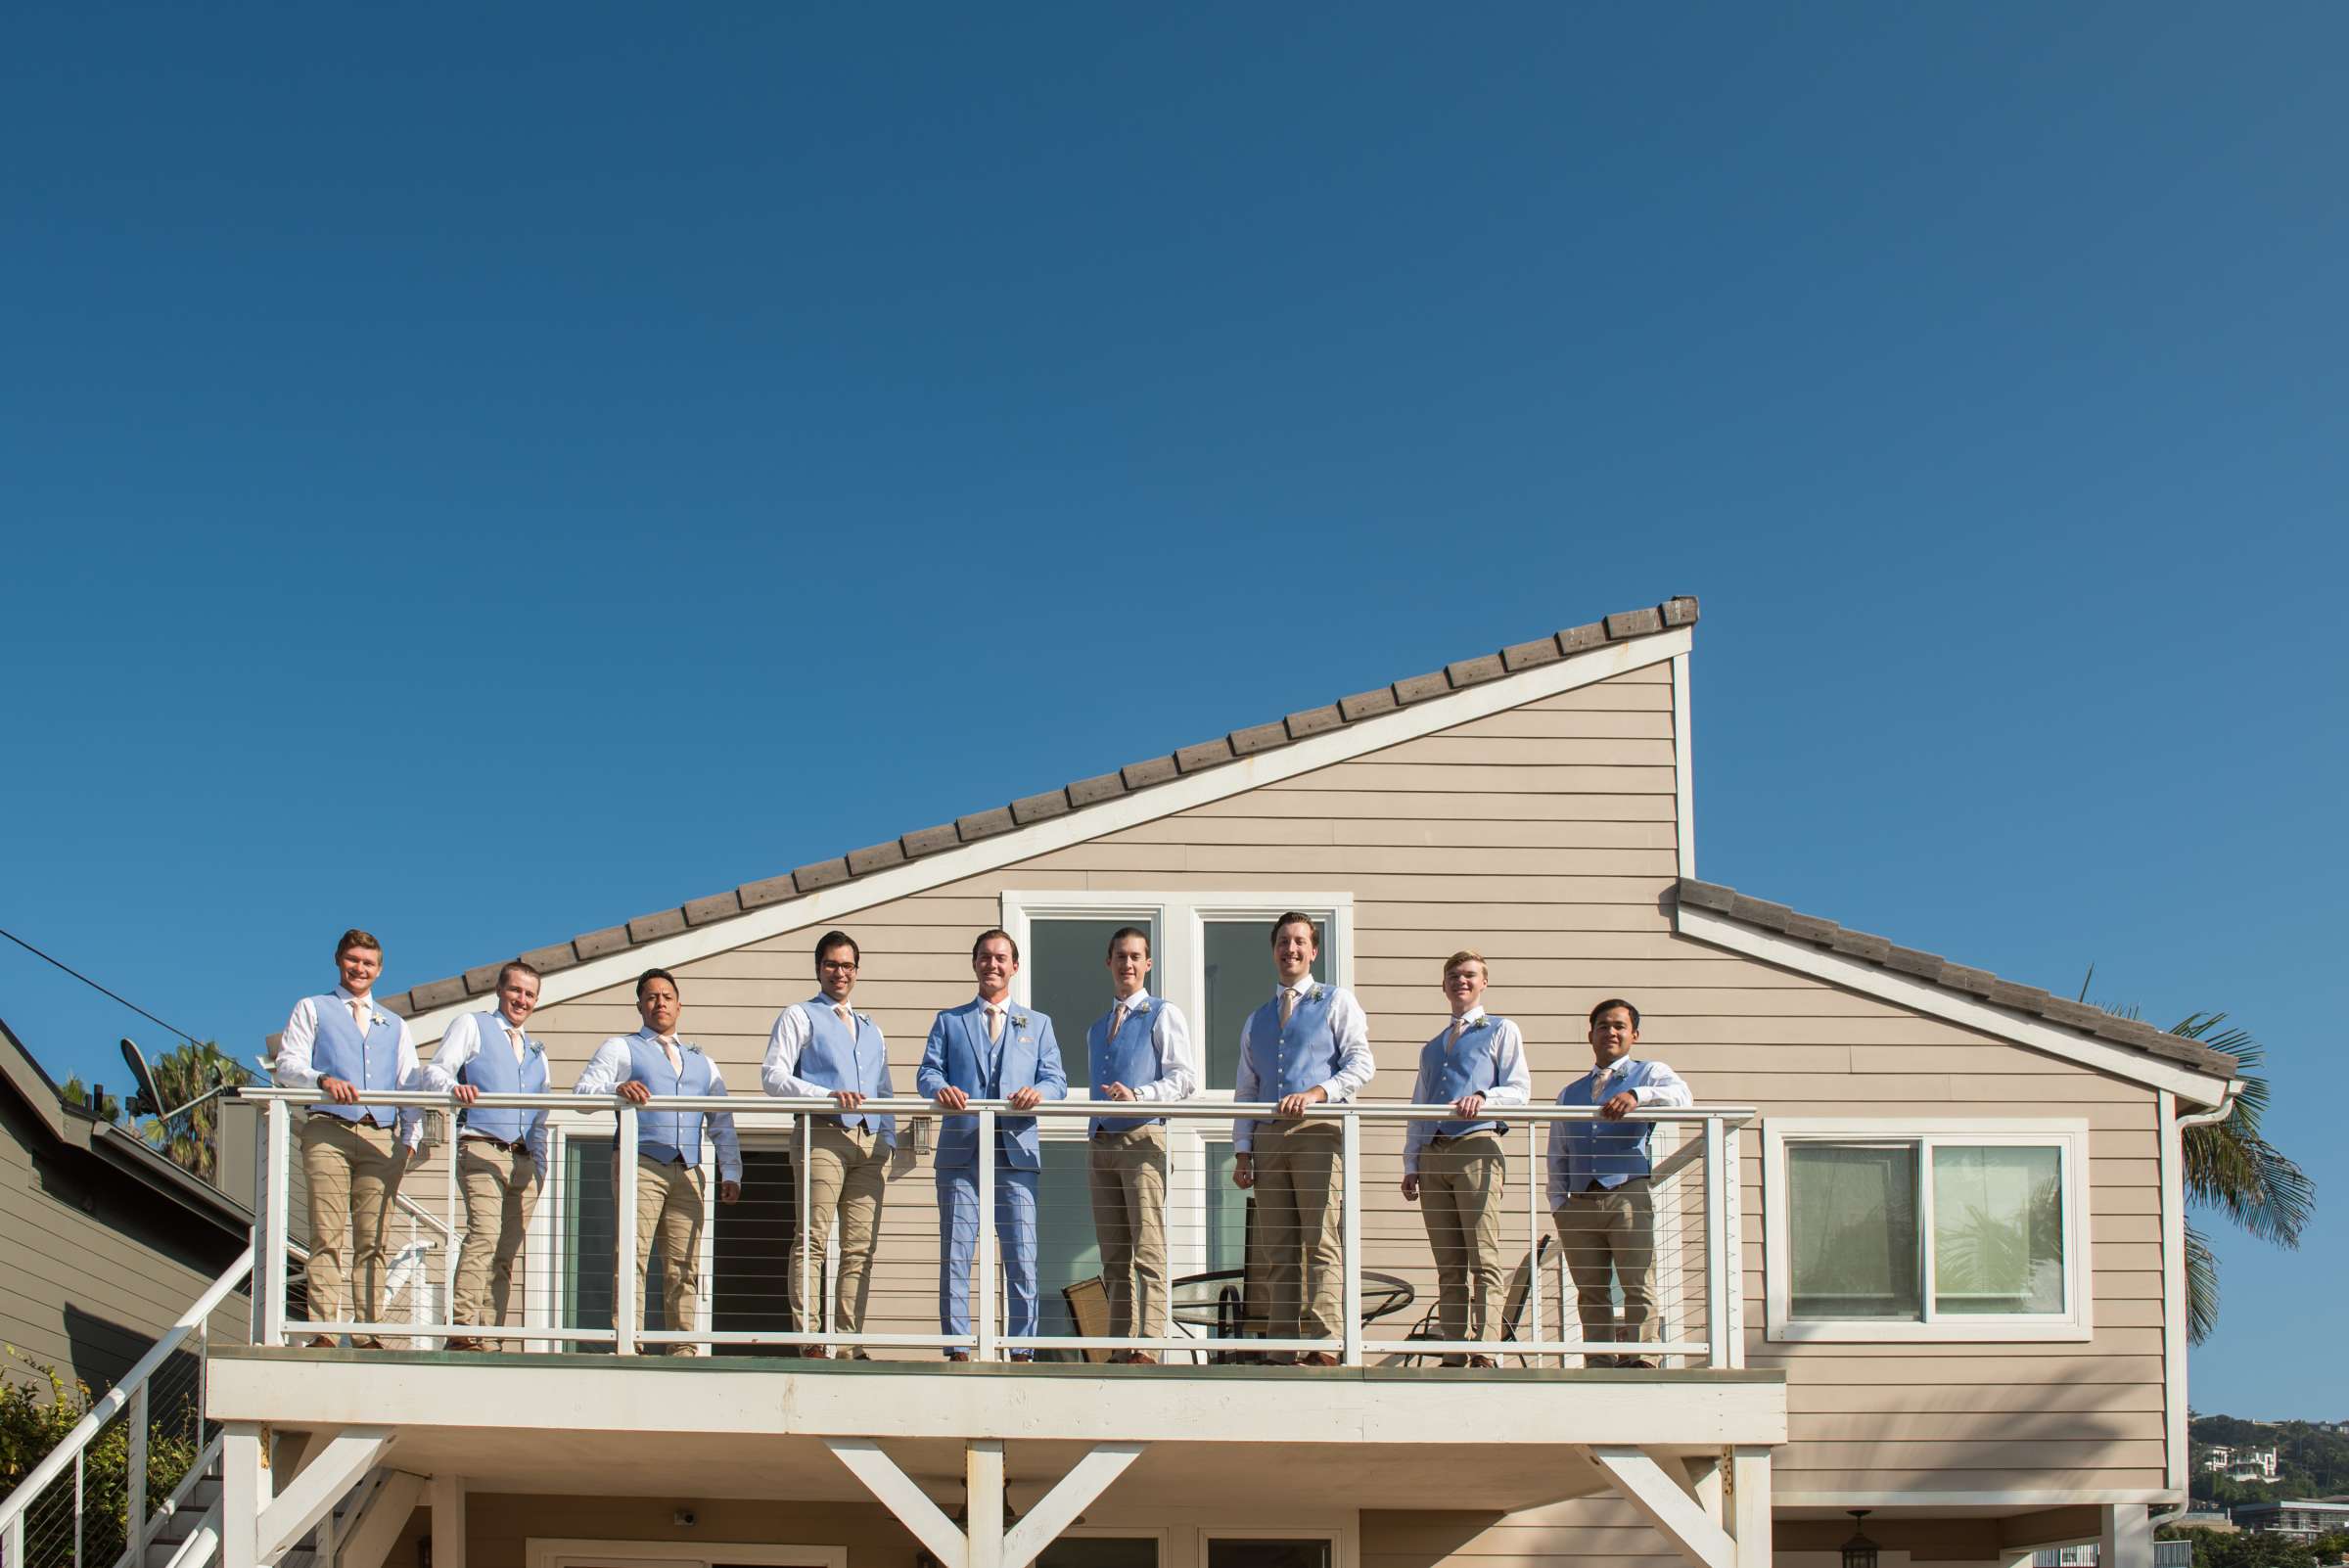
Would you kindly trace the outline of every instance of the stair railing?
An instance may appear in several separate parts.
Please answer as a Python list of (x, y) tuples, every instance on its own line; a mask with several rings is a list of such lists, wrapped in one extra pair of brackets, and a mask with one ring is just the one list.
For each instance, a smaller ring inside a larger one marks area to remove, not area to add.
[[(0, 1505), (0, 1563), (7, 1568), (34, 1568), (26, 1553), (26, 1518), (33, 1506), (70, 1470), (73, 1512), (70, 1562), (77, 1568), (103, 1568), (84, 1562), (87, 1454), (94, 1441), (115, 1416), (128, 1411), (126, 1477), (126, 1555), (134, 1564), (142, 1555), (154, 1524), (148, 1509), (148, 1452), (151, 1429), (150, 1399), (157, 1373), (192, 1342), (199, 1363), (200, 1390), (203, 1361), (208, 1350), (208, 1319), (227, 1298), (243, 1286), (253, 1271), (253, 1253), (250, 1245), (123, 1376), (90, 1409)], [(201, 1442), (197, 1469), (203, 1465)]]

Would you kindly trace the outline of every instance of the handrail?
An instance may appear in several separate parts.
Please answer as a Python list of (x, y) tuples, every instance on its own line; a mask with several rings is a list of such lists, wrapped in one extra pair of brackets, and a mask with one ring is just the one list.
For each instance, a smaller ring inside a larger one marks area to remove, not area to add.
[[(1074, 1118), (1098, 1116), (1215, 1120), (1281, 1120), (1275, 1103), (1200, 1100), (1136, 1102), (1069, 1097), (1015, 1111), (1005, 1099), (970, 1099), (965, 1110), (947, 1110), (931, 1099), (899, 1096), (862, 1100), (857, 1113), (963, 1117), (986, 1109), (1010, 1116)], [(641, 1112), (752, 1111), (839, 1115), (842, 1108), (830, 1098), (784, 1097), (747, 1093), (739, 1095), (653, 1096), (635, 1108)], [(1451, 1103), (1344, 1101), (1315, 1104), (1307, 1109), (1303, 1119), (1405, 1122), (1458, 1119)], [(556, 1093), (482, 1093), (472, 1102), (475, 1109), (608, 1109), (634, 1104), (618, 1095)], [(1755, 1106), (1698, 1104), (1685, 1108), (1645, 1107), (1622, 1120), (1645, 1123), (1702, 1123), (1715, 1120), (1741, 1127), (1760, 1116)], [(1599, 1108), (1542, 1103), (1486, 1107), (1483, 1118), (1510, 1121), (1590, 1121), (1603, 1119)], [(366, 1102), (400, 1108), (446, 1108), (456, 1103), (448, 1092), (367, 1090)], [(303, 1104), (324, 1103), (317, 1090), (309, 1088), (245, 1090), (242, 1097)]]
[(211, 1284), (121, 1379), (115, 1384), (0, 1505), (0, 1531), (13, 1527), (36, 1496), (60, 1476), (101, 1427), (128, 1405), (134, 1393), (205, 1321), (253, 1271), (253, 1249), (249, 1245), (234, 1264)]

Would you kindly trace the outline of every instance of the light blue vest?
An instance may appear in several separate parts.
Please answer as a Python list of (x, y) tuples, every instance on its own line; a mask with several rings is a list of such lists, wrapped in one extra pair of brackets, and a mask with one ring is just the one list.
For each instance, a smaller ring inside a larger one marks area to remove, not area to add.
[[(630, 1072), (626, 1081), (641, 1083), (655, 1095), (702, 1096), (712, 1093), (713, 1066), (697, 1045), (678, 1040), (682, 1071), (672, 1072), (658, 1041), (640, 1033), (629, 1037)], [(639, 1152), (663, 1161), (680, 1157), (689, 1168), (702, 1164), (703, 1112), (646, 1111), (639, 1113)]]
[[(1553, 1125), (1564, 1154), (1564, 1173), (1568, 1194), (1585, 1191), (1592, 1180), (1612, 1189), (1635, 1177), (1647, 1177), (1651, 1170), (1649, 1146), (1654, 1124), (1628, 1118), (1622, 1121), (1561, 1122)], [(1646, 1084), (1653, 1078), (1652, 1064), (1626, 1057), (1622, 1072), (1609, 1078), (1608, 1096)], [(1563, 1106), (1588, 1106), (1602, 1102), (1591, 1098), (1595, 1070), (1563, 1088), (1556, 1102)]]
[(1245, 1031), (1261, 1096), (1273, 1101), (1316, 1087), (1335, 1077), (1342, 1055), (1334, 1028), (1335, 987), (1315, 982), (1298, 1001), (1285, 1031), (1280, 1028), (1278, 993), (1253, 1015)]
[[(1447, 1051), (1450, 1024), (1423, 1047), (1414, 1098), (1424, 1104), (1452, 1103), (1472, 1093), (1488, 1093), (1499, 1081), (1497, 1054), (1501, 1020), (1488, 1014), (1463, 1031), (1456, 1047)], [(1472, 1131), (1507, 1131), (1506, 1124), (1497, 1119), (1462, 1121), (1457, 1119), (1434, 1124), (1433, 1135), (1458, 1137)]]
[[(525, 1034), (525, 1058), (517, 1064), (505, 1034), (507, 1024), (502, 1012), (492, 1011), (475, 1017), (480, 1044), (458, 1073), (458, 1080), (484, 1093), (546, 1093), (549, 1072), (541, 1044)], [(464, 1130), (507, 1144), (519, 1141), (545, 1113), (509, 1108), (473, 1107), (464, 1109), (459, 1120)]]
[[(830, 998), (820, 994), (804, 1005), (811, 1033), (800, 1055), (795, 1076), (836, 1090), (847, 1090), (872, 1097), (888, 1097), (894, 1093), (882, 1032), (867, 1018), (852, 1010), (852, 1023), (844, 1024), (835, 1013)], [(842, 1126), (857, 1130), (879, 1129), (881, 1145), (895, 1148), (895, 1116), (860, 1113), (838, 1118)]]
[[(339, 994), (327, 993), (312, 998), (318, 1024), (312, 1049), (312, 1067), (320, 1074), (347, 1081), (362, 1090), (395, 1090), (399, 1089), (398, 1049), (400, 1023), (369, 1000), (370, 1026), (364, 1038), (352, 1020), (347, 1002)], [(314, 1108), (353, 1123), (370, 1114), (380, 1128), (392, 1128), (398, 1113), (392, 1106), (359, 1104), (344, 1105), (329, 1102)]]
[[(1103, 1099), (1108, 1085), (1120, 1082), (1130, 1087), (1156, 1083), (1160, 1076), (1160, 1058), (1154, 1038), (1157, 1009), (1162, 1003), (1144, 993), (1137, 993), (1114, 1040), (1108, 1037), (1109, 1024), (1116, 1012), (1115, 1005), (1087, 1030), (1086, 1042), (1090, 1067), (1092, 1098)], [(1164, 1121), (1164, 1117), (1092, 1118), (1087, 1130), (1120, 1132)]]

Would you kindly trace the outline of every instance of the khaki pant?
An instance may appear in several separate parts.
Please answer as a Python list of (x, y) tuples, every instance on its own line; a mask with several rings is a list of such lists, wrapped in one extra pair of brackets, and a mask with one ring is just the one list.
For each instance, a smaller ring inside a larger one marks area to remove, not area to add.
[(524, 1245), (541, 1181), (535, 1162), (527, 1151), (511, 1151), (484, 1138), (463, 1137), (457, 1147), (458, 1175), (464, 1197), (467, 1226), (457, 1264), (453, 1292), (453, 1323), (471, 1326), (501, 1326), (512, 1320), (514, 1267)]
[(1168, 1283), (1165, 1217), (1168, 1160), (1165, 1127), (1154, 1124), (1124, 1130), (1094, 1132), (1088, 1143), (1092, 1203), (1110, 1314), (1110, 1337), (1165, 1337), (1168, 1332)]
[(869, 1270), (876, 1244), (891, 1151), (874, 1130), (852, 1130), (829, 1120), (812, 1125), (806, 1134), (808, 1211), (799, 1227), (800, 1246), (792, 1251), (787, 1287), (795, 1331), (819, 1333), (830, 1232), (836, 1216), (840, 1229), (839, 1276), (832, 1328), (849, 1334), (862, 1331), (869, 1288)]
[(1437, 1338), (1450, 1341), (1484, 1341), (1496, 1337), (1501, 1302), (1500, 1223), (1505, 1185), (1506, 1159), (1498, 1133), (1478, 1130), (1456, 1138), (1435, 1137), (1421, 1152), (1418, 1163), (1420, 1206), (1438, 1274)]
[(306, 1116), (301, 1130), (301, 1156), (308, 1192), (311, 1249), (307, 1268), (309, 1320), (382, 1322), (387, 1269), (385, 1227), (406, 1163), (392, 1130), (369, 1127), (322, 1113)]
[[(704, 1210), (700, 1169), (639, 1155), (637, 1159), (636, 1210), (637, 1276), (635, 1283), (638, 1322), (645, 1327), (645, 1282), (657, 1239), (662, 1255), (667, 1330), (687, 1332), (698, 1327), (699, 1292), (699, 1245)], [(677, 1344), (662, 1347), (665, 1354), (684, 1357), (698, 1354), (694, 1346)]]
[(1336, 1122), (1258, 1123), (1254, 1136), (1256, 1229), (1265, 1242), (1267, 1277), (1266, 1338), (1337, 1338), (1343, 1333), (1341, 1244), (1342, 1130)]
[[(1584, 1340), (1593, 1343), (1652, 1341), (1658, 1337), (1653, 1319), (1655, 1277), (1653, 1213), (1647, 1177), (1635, 1177), (1614, 1188), (1571, 1193), (1554, 1215), (1565, 1262), (1576, 1285)], [(1624, 1296), (1620, 1322), (1611, 1303), (1610, 1274)], [(1586, 1352), (1587, 1364), (1607, 1364), (1604, 1359)]]

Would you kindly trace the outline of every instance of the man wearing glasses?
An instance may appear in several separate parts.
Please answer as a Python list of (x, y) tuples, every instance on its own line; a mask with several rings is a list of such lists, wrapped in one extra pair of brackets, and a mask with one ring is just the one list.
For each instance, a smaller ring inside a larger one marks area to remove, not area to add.
[[(888, 1173), (896, 1142), (895, 1116), (860, 1111), (863, 1100), (894, 1095), (884, 1034), (873, 1020), (849, 1005), (860, 972), (860, 946), (848, 933), (833, 929), (819, 940), (814, 953), (818, 994), (784, 1008), (773, 1025), (761, 1069), (761, 1083), (768, 1094), (788, 1098), (831, 1098), (844, 1114), (805, 1122), (799, 1146), (807, 1163), (808, 1211), (799, 1228), (787, 1281), (795, 1332), (821, 1332), (827, 1241), (836, 1217), (842, 1233), (833, 1326), (838, 1333), (861, 1333)], [(801, 1346), (800, 1355), (820, 1360), (829, 1354), (823, 1344)], [(864, 1349), (844, 1352), (855, 1360), (869, 1360)]]

